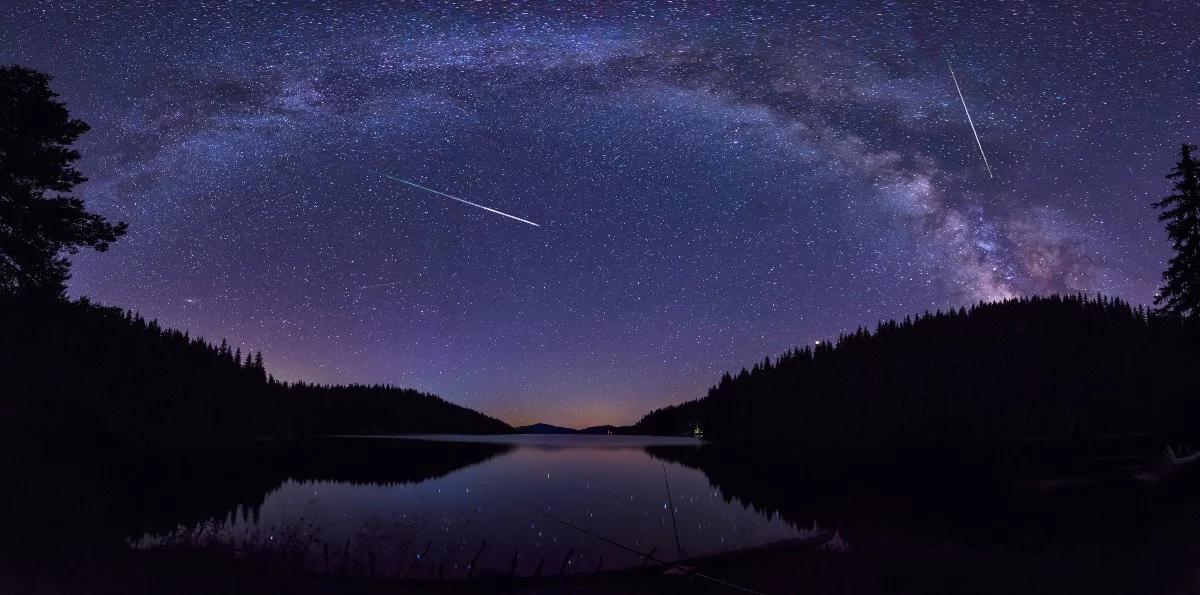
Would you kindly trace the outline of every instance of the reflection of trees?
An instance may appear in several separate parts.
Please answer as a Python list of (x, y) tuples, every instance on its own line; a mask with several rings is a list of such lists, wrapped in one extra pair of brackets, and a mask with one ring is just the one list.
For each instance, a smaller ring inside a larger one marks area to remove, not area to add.
[(867, 457), (847, 458), (828, 453), (803, 456), (792, 452), (707, 445), (699, 447), (652, 446), (645, 449), (653, 457), (700, 470), (726, 501), (736, 501), (768, 516), (778, 515), (799, 528), (814, 524), (863, 536), (890, 535), (931, 544), (950, 543), (987, 549), (998, 548), (1028, 553), (1052, 547), (1076, 547), (1116, 551), (1146, 546), (1165, 531), (1178, 529), (1176, 522), (1159, 514), (1160, 508), (1183, 488), (1169, 486), (1151, 489), (1130, 482), (1082, 485), (1074, 489), (1040, 490), (1025, 487), (1008, 476), (981, 472), (973, 462), (917, 453), (882, 453)]
[(298, 481), (331, 481), (379, 485), (421, 482), (441, 477), (459, 469), (479, 464), (514, 450), (513, 445), (481, 442), (444, 442), (387, 438), (367, 439), (314, 439), (288, 451), (290, 462), (288, 477)]
[(77, 451), (70, 457), (26, 452), (24, 457), (13, 451), (0, 458), (0, 472), (15, 480), (0, 498), (0, 547), (26, 548), (85, 539), (120, 541), (146, 534), (164, 534), (182, 526), (238, 515), (255, 518), (267, 495), (288, 479), (334, 481), (381, 485), (427, 481), (511, 451), (511, 445), (479, 443), (450, 443), (395, 439), (325, 439), (292, 444), (264, 444), (251, 449), (196, 457), (155, 457), (153, 453), (89, 452), (82, 458)]

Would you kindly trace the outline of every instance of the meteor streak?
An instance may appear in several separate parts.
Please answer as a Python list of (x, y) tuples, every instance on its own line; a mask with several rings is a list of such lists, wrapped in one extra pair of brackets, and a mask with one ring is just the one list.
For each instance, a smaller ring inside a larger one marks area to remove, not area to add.
[(374, 288), (397, 285), (403, 282), (401, 281), (397, 281), (393, 282), (390, 282), (368, 285), (356, 288), (354, 291), (360, 291)]
[(397, 181), (412, 187), (419, 189), (463, 203), (490, 212), (537, 227), (541, 227), (540, 225), (531, 221), (505, 213), (495, 209), (472, 202), (404, 179), (381, 172), (376, 172), (379, 175)]
[(988, 162), (978, 134), (977, 133), (962, 92), (952, 67), (949, 61), (947, 61), (948, 66), (965, 112), (971, 129), (976, 141), (986, 168), (989, 174), (989, 178), (993, 178), (992, 171)]

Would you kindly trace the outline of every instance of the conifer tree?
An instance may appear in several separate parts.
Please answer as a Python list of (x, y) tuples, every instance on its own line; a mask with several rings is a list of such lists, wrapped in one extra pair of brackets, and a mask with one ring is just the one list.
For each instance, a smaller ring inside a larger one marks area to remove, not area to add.
[(49, 87), (50, 76), (21, 66), (2, 66), (0, 70), (0, 293), (60, 298), (65, 294), (65, 283), (69, 276), (69, 262), (63, 254), (72, 254), (85, 247), (103, 251), (126, 231), (125, 223), (111, 223), (101, 216), (87, 211), (82, 200), (67, 193), (86, 178), (72, 166), (81, 156), (71, 145), (89, 128), (85, 122), (71, 118), (66, 107)]
[(1159, 220), (1164, 221), (1174, 254), (1162, 276), (1164, 283), (1154, 301), (1162, 312), (1191, 319), (1200, 319), (1200, 162), (1191, 155), (1197, 147), (1185, 144), (1180, 148), (1180, 160), (1167, 178), (1174, 181), (1173, 193), (1153, 204), (1160, 211)]

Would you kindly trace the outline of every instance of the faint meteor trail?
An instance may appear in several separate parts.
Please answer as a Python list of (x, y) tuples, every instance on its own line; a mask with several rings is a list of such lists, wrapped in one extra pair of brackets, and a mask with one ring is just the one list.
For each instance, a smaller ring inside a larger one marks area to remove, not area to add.
[(977, 133), (962, 92), (952, 67), (949, 61), (947, 62), (950, 72), (966, 114), (971, 129), (976, 141), (986, 168), (989, 174), (989, 178), (993, 178), (992, 171), (988, 162), (978, 134)]
[(353, 291), (360, 291), (375, 288), (396, 285), (402, 283), (402, 281), (397, 281), (393, 282), (380, 283), (358, 287)]
[(410, 186), (472, 206), (518, 221), (537, 227), (541, 227), (540, 225), (531, 221), (505, 213), (495, 209), (472, 202), (404, 179), (391, 175), (382, 172), (374, 171), (374, 173)]

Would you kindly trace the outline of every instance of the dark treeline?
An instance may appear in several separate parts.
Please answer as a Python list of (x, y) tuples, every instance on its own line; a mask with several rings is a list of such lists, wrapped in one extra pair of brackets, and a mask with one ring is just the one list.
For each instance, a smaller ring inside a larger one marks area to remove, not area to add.
[(118, 442), (147, 442), (163, 448), (202, 449), (261, 436), (292, 437), (321, 433), (400, 432), (444, 432), (477, 433), (511, 431), (505, 423), (431, 395), (389, 387), (324, 386), (278, 383), (266, 373), (261, 354), (244, 354), (222, 342), (219, 346), (118, 309), (77, 302), (0, 298), (0, 372), (0, 416), (15, 425), (36, 428), (67, 441), (70, 433), (102, 435)]
[(512, 428), (505, 423), (465, 407), (449, 403), (436, 396), (409, 389), (403, 389), (382, 385), (325, 386), (301, 383), (286, 386), (285, 402), (294, 410), (295, 430), (304, 435), (362, 433), (457, 433), (482, 434), (511, 432)]
[(1193, 422), (1200, 413), (1200, 376), (1193, 371), (1200, 360), (1200, 343), (1195, 325), (1175, 317), (1154, 315), (1114, 298), (1076, 296), (1053, 296), (1015, 299), (881, 323), (873, 333), (862, 328), (832, 343), (800, 348), (722, 378), (704, 398), (651, 412), (634, 427), (640, 433), (682, 435), (699, 426), (707, 439), (728, 442), (793, 441), (810, 445), (856, 448), (887, 446), (967, 446), (1041, 440), (1079, 444), (1139, 436), (1152, 443), (1189, 440), (1197, 435)]
[(270, 412), (271, 381), (262, 368), (222, 343), (219, 347), (119, 309), (95, 306), (84, 300), (76, 302), (11, 298), (0, 301), (0, 375), (6, 389), (0, 405), (16, 424), (34, 427), (68, 441), (71, 433), (98, 433), (122, 440), (141, 440), (184, 448), (232, 441), (260, 434), (277, 434), (285, 430), (285, 412)]

